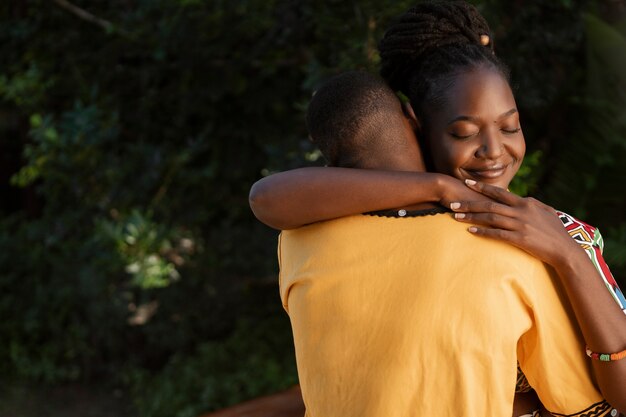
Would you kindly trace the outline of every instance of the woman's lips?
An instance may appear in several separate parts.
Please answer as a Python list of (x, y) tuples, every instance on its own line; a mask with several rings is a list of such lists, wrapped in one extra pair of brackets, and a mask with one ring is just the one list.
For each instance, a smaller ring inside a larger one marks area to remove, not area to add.
[(504, 174), (508, 167), (509, 166), (500, 164), (489, 167), (470, 169), (465, 169), (466, 172), (475, 177), (485, 179), (493, 179), (498, 178)]

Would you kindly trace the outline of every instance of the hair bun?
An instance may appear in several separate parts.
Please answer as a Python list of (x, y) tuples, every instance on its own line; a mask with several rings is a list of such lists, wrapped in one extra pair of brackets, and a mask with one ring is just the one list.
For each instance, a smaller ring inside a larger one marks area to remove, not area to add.
[(467, 45), (472, 44), (487, 47), (493, 49), (490, 29), (486, 21), (474, 6), (464, 1), (439, 1), (425, 2), (411, 8), (394, 23), (385, 34), (379, 44), (379, 49), (382, 61), (381, 74), (395, 90), (401, 90), (412, 67), (419, 64), (429, 53), (442, 47), (450, 45)]

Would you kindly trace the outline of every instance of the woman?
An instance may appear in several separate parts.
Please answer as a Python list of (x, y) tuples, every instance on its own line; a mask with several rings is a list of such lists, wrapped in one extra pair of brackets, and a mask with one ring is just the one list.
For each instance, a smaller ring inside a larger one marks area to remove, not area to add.
[[(489, 202), (455, 201), (455, 185), (435, 179), (422, 183), (412, 196), (404, 190), (412, 190), (418, 174), (397, 173), (349, 172), (329, 168), (301, 170), (294, 174), (285, 173), (262, 180), (251, 191), (251, 204), (259, 219), (275, 227), (288, 228), (335, 217), (428, 201), (443, 203), (457, 212), (456, 220), (472, 224), (468, 232), (509, 242), (549, 264), (556, 270), (578, 320), (591, 357), (601, 391), (609, 403), (621, 410), (626, 410), (626, 360), (606, 363), (597, 360), (597, 352), (615, 353), (615, 360), (626, 355), (626, 318), (612, 298), (586, 254), (569, 236), (553, 209), (533, 199), (520, 198), (504, 191), (519, 168), (525, 151), (524, 139), (508, 82), (508, 72), (494, 55), (488, 25), (474, 8), (462, 2), (432, 2), (413, 8), (388, 30), (380, 45), (382, 64), (381, 74), (393, 88), (408, 96), (414, 109), (429, 169), (466, 181), (469, 187), (494, 199)], [(504, 85), (510, 98), (491, 89), (494, 73)], [(494, 114), (493, 108), (505, 110)]]

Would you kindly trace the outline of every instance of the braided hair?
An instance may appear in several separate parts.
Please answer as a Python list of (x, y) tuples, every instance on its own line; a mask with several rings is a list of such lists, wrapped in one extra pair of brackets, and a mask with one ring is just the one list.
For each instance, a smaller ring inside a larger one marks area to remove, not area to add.
[(510, 82), (509, 71), (503, 63), (495, 56), (490, 28), (488, 24), (475, 7), (464, 1), (448, 1), (436, 0), (421, 3), (411, 8), (389, 27), (379, 45), (381, 60), (381, 75), (394, 91), (400, 91), (409, 98), (418, 118), (425, 122), (424, 116), (427, 111), (436, 109), (445, 103), (445, 93), (452, 84), (455, 76), (469, 69), (484, 66), (498, 70), (506, 80)]

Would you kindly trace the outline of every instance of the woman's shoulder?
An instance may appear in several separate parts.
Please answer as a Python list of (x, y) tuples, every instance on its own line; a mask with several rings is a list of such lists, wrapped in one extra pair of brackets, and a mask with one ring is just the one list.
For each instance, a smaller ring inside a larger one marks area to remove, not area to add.
[(564, 212), (556, 211), (569, 235), (583, 248), (598, 271), (609, 291), (622, 310), (626, 313), (626, 299), (623, 293), (604, 259), (602, 254), (604, 247), (603, 239), (598, 229)]
[(602, 252), (604, 247), (602, 236), (597, 228), (564, 212), (557, 210), (557, 214), (566, 230), (571, 237), (585, 249), (589, 249), (593, 247), (599, 248)]

